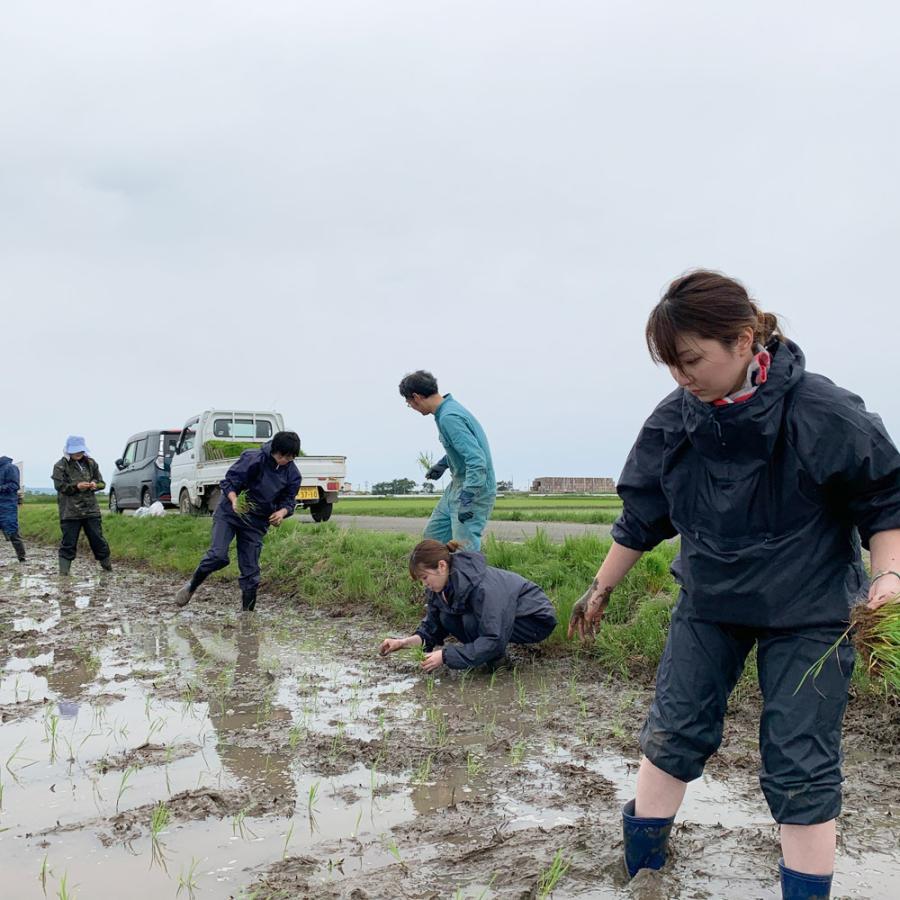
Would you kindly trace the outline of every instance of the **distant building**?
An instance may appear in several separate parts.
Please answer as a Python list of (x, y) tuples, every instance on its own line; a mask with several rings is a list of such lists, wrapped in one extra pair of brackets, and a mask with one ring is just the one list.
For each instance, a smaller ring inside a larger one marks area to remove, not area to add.
[(348, 481), (343, 481), (341, 488), (341, 492), (346, 493), (352, 492), (352, 484)]
[(534, 479), (531, 488), (532, 493), (556, 494), (565, 493), (606, 494), (614, 494), (616, 490), (614, 479), (607, 477), (546, 476)]

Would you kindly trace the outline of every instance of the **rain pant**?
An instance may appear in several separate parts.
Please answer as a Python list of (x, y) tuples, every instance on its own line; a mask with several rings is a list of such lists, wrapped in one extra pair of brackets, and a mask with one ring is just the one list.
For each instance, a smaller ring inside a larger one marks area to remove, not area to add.
[(5, 536), (18, 535), (18, 492), (20, 487), (19, 470), (10, 457), (3, 455), (0, 459), (0, 530)]
[[(445, 450), (445, 455), (436, 465), (449, 467), (452, 476), (451, 485), (444, 493), (433, 511), (423, 536), (445, 543), (453, 539), (473, 550), (479, 550), (484, 529), (492, 511), (496, 495), (496, 484), (490, 449), (484, 430), (472, 414), (448, 393), (434, 414), (441, 443)], [(469, 508), (475, 515), (462, 524), (459, 520), (460, 495), (465, 490), (473, 496)]]
[(444, 647), (444, 663), (451, 669), (467, 669), (502, 658), (508, 643), (536, 643), (548, 637), (555, 627), (557, 620), (555, 608), (541, 588), (514, 572), (487, 566), (483, 554), (473, 551), (459, 551), (452, 555), (449, 580), (442, 594), (426, 590), (427, 607), (425, 616), (415, 633), (421, 637), (425, 650), (429, 652), (451, 635), (457, 638), (460, 644), (449, 644)]
[(671, 572), (682, 587), (657, 679), (657, 695), (642, 734), (642, 748), (652, 763), (682, 781), (698, 777), (707, 758), (718, 747), (725, 704), (751, 645), (756, 641), (764, 706), (760, 731), (761, 781), (772, 812), (779, 823), (813, 824), (834, 818), (840, 808), (840, 733), (853, 652), (846, 646), (815, 683), (810, 679), (794, 694), (805, 670), (845, 628), (851, 603), (866, 593), (868, 582), (859, 551), (876, 532), (900, 528), (900, 456), (878, 416), (866, 410), (861, 399), (819, 375), (806, 373), (803, 353), (792, 341), (774, 342), (768, 347), (773, 357), (767, 381), (744, 403), (713, 407), (680, 388), (664, 399), (645, 424), (627, 460), (617, 489), (625, 505), (611, 533), (615, 542), (641, 552), (678, 533), (682, 547)]
[[(269, 528), (268, 517), (278, 509), (286, 509), (289, 516), (293, 514), (301, 481), (300, 471), (294, 463), (279, 467), (271, 453), (271, 441), (259, 449), (245, 451), (229, 469), (221, 483), (222, 496), (214, 513), (210, 547), (198, 566), (190, 583), (194, 590), (213, 572), (226, 567), (229, 563), (229, 547), (236, 538), (238, 563), (240, 574), (239, 583), (242, 591), (256, 590), (260, 581), (260, 568), (259, 563), (264, 537)], [(238, 494), (247, 491), (249, 511), (241, 515), (236, 514), (227, 494), (232, 491)]]

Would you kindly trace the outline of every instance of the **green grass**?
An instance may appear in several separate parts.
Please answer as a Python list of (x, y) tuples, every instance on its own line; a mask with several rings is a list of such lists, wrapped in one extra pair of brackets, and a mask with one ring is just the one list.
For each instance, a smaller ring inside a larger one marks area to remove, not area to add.
[[(509, 496), (498, 498), (491, 516), (492, 520), (535, 522), (572, 522), (590, 524), (612, 524), (623, 507), (618, 497), (582, 497), (578, 496), (550, 497)], [(344, 515), (362, 515), (412, 517), (428, 517), (438, 502), (439, 495), (419, 498), (367, 497), (363, 499), (345, 498), (339, 504), (337, 512)]]

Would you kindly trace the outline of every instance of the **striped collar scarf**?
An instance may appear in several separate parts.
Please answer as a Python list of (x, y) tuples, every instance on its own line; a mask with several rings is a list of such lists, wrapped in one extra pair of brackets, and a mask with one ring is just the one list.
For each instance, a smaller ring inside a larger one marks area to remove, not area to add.
[(744, 382), (739, 389), (723, 398), (713, 401), (712, 406), (726, 406), (745, 402), (752, 398), (759, 387), (767, 381), (769, 367), (771, 366), (771, 354), (762, 345), (757, 344), (755, 354), (748, 368)]

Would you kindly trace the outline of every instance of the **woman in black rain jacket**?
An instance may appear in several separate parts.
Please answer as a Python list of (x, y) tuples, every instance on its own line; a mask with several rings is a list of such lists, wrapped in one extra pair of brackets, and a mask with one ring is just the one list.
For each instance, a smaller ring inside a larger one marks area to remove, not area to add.
[[(841, 809), (841, 730), (854, 654), (846, 641), (818, 677), (794, 693), (805, 672), (845, 630), (851, 604), (861, 598), (874, 607), (896, 599), (900, 591), (900, 456), (878, 416), (866, 410), (861, 398), (808, 371), (801, 349), (778, 333), (777, 318), (758, 309), (738, 282), (714, 272), (696, 271), (674, 281), (651, 314), (646, 335), (652, 358), (668, 366), (678, 386), (647, 419), (628, 457), (617, 488), (625, 506), (612, 531), (613, 544), (592, 585), (574, 609), (569, 633), (592, 637), (614, 589), (641, 554), (666, 539), (680, 535), (680, 554), (672, 569), (681, 589), (657, 677), (656, 694), (641, 735), (642, 758), (635, 799), (624, 808), (625, 857), (629, 873), (664, 865), (669, 830), (689, 781), (698, 778), (720, 742), (727, 700), (755, 643), (763, 705), (760, 727), (761, 787), (781, 832), (783, 897), (829, 897), (835, 849), (835, 820)], [(872, 580), (861, 563), (861, 545), (871, 550)]]
[[(541, 642), (551, 634), (557, 622), (556, 610), (542, 589), (516, 573), (489, 566), (480, 552), (459, 550), (460, 544), (454, 540), (446, 544), (427, 538), (415, 547), (410, 557), (409, 568), (412, 578), (422, 581), (426, 589), (426, 614), (416, 632), (408, 638), (386, 639), (380, 647), (382, 655), (407, 647), (423, 646), (427, 654), (422, 664), (423, 671), (430, 672), (444, 665), (452, 669), (469, 669), (503, 660), (508, 643), (531, 644)], [(444, 644), (447, 636), (453, 636), (459, 643)]]

